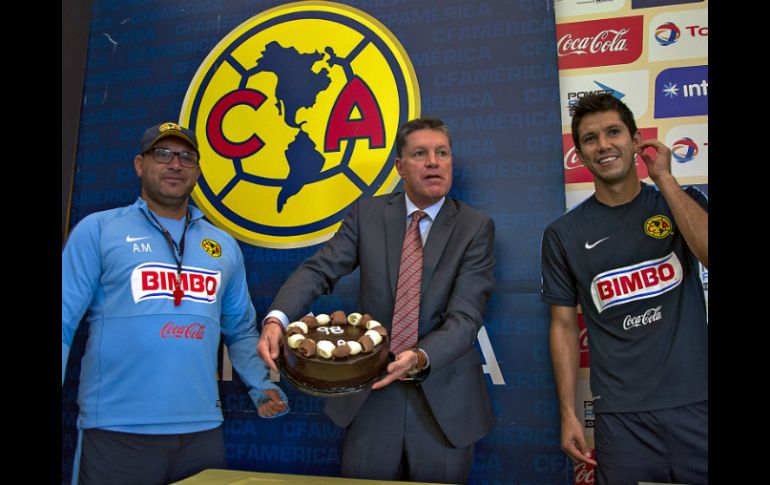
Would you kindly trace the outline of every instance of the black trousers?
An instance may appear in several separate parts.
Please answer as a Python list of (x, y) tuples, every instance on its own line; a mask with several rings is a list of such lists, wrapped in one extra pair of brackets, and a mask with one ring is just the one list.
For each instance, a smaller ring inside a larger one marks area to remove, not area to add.
[(151, 435), (116, 432), (97, 429), (84, 429), (78, 485), (160, 485), (181, 480), (209, 468), (226, 468), (222, 426), (210, 430), (186, 434), (162, 435)]
[(641, 481), (669, 483), (686, 483), (692, 485), (708, 485), (708, 400), (694, 404), (664, 410), (630, 413), (597, 413), (595, 423), (596, 458), (598, 465), (596, 471), (596, 485), (635, 485)]
[(352, 423), (347, 427), (345, 440), (343, 445), (341, 475), (345, 477), (381, 480), (407, 480), (421, 482), (467, 483), (473, 460), (474, 445), (457, 449), (447, 440), (431, 411), (422, 389), (417, 383), (410, 381), (397, 381), (382, 389), (373, 391)]

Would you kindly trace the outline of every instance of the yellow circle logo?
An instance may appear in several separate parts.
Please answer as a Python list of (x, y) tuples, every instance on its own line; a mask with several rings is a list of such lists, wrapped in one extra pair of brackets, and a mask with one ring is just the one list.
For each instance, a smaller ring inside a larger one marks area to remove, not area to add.
[(671, 221), (665, 215), (657, 215), (650, 218), (645, 221), (645, 233), (650, 236), (657, 239), (663, 239), (672, 233), (673, 229)]
[(219, 258), (222, 254), (222, 250), (220, 245), (215, 241), (208, 239), (204, 239), (201, 243), (201, 247), (210, 255), (215, 258)]
[(376, 19), (354, 8), (330, 2), (307, 1), (284, 5), (261, 13), (235, 28), (211, 51), (194, 76), (182, 106), (179, 122), (196, 132), (199, 141), (201, 175), (191, 197), (210, 220), (240, 240), (263, 247), (292, 248), (313, 245), (329, 239), (338, 228), (348, 208), (357, 198), (391, 192), (400, 180), (394, 166), (395, 133), (400, 125), (420, 115), (419, 89), (412, 64), (398, 40)]

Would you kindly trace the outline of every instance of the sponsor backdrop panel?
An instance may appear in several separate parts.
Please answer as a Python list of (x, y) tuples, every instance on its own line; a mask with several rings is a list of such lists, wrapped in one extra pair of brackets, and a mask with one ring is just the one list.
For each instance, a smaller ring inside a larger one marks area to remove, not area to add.
[[(452, 195), (491, 215), (496, 223), (497, 291), (488, 308), (486, 326), (479, 338), (498, 425), (478, 446), (471, 483), (567, 484), (572, 480), (572, 465), (559, 449), (558, 409), (547, 347), (547, 308), (540, 303), (539, 243), (544, 227), (564, 211), (564, 174), (554, 4), (538, 1), (359, 0), (338, 3), (306, 2), (296, 5), (276, 0), (95, 2), (93, 7), (71, 211), (72, 226), (90, 213), (131, 203), (140, 189), (132, 164), (143, 128), (161, 121), (179, 121), (195, 129), (201, 143), (203, 174), (193, 199), (211, 221), (225, 228), (241, 242), (251, 295), (260, 319), (285, 278), (332, 234), (354, 198), (392, 191), (400, 185), (393, 168), (394, 128), (419, 113), (443, 118), (453, 131), (454, 181)], [(292, 411), (276, 421), (259, 419), (223, 349), (219, 366), (227, 457), (232, 468), (336, 476), (344, 432), (322, 415), (323, 400), (305, 395), (285, 383)], [(62, 402), (62, 482), (68, 484), (76, 441), (76, 391), (86, 329), (81, 328), (73, 345)], [(320, 299), (311, 309), (316, 312), (356, 309), (357, 275), (341, 280), (334, 294)], [(184, 369), (157, 369), (184, 374)]]
[[(588, 92), (607, 92), (623, 100), (633, 111), (643, 138), (657, 138), (672, 149), (672, 171), (680, 184), (696, 186), (708, 195), (708, 0), (554, 0), (557, 29), (556, 47), (558, 52), (561, 114), (563, 138), (566, 209), (571, 209), (593, 194), (592, 176), (577, 160), (571, 132), (571, 106)], [(586, 431), (593, 446), (593, 420), (592, 397), (589, 382), (587, 335), (584, 328), (581, 334), (581, 364), (576, 409), (583, 412)], [(575, 467), (574, 476), (575, 483), (593, 483), (593, 467)], [(651, 184), (644, 162), (637, 157), (637, 169), (641, 178)], [(708, 302), (708, 271), (701, 266), (701, 279)]]

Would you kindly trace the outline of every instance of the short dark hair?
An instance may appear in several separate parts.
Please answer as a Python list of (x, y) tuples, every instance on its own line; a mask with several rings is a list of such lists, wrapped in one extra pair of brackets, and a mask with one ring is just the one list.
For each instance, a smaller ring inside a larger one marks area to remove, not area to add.
[(571, 125), (573, 141), (576, 149), (580, 151), (580, 143), (578, 130), (580, 123), (585, 116), (595, 113), (602, 112), (613, 111), (618, 113), (622, 121), (628, 129), (632, 137), (637, 133), (637, 127), (633, 114), (626, 104), (612, 95), (607, 93), (591, 93), (579, 99), (577, 103), (572, 109), (572, 120)]
[(425, 117), (421, 117), (409, 121), (400, 127), (396, 136), (396, 154), (398, 158), (401, 158), (403, 149), (406, 144), (406, 140), (409, 135), (414, 132), (423, 129), (431, 129), (443, 132), (447, 137), (451, 148), (451, 139), (447, 125), (441, 120), (437, 118)]

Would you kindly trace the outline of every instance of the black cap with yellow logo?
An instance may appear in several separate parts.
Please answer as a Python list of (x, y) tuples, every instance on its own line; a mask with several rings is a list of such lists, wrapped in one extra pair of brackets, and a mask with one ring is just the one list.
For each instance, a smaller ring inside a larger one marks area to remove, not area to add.
[(198, 153), (198, 145), (196, 136), (194, 132), (176, 123), (170, 122), (165, 122), (151, 127), (146, 130), (141, 140), (141, 153), (148, 151), (158, 140), (170, 136), (181, 138), (191, 144)]

